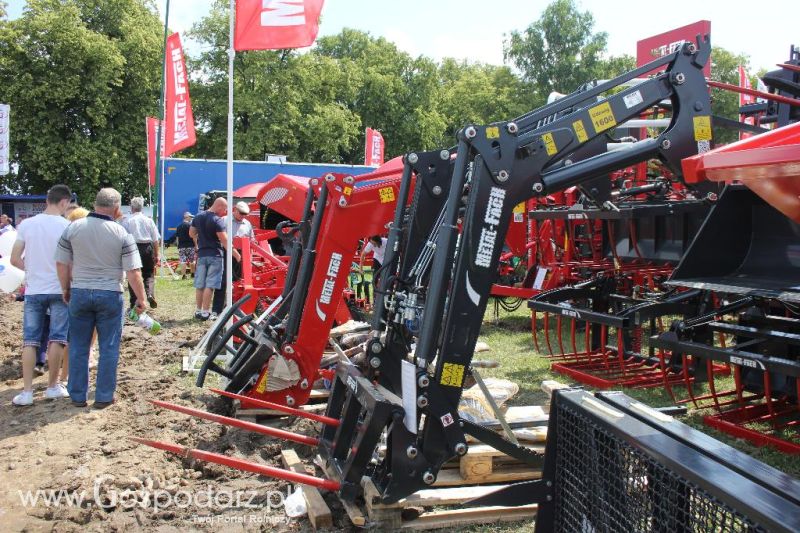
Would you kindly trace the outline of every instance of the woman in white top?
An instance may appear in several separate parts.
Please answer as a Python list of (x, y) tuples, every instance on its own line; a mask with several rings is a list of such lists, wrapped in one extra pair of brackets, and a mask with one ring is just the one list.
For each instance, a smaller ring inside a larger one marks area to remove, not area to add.
[(363, 247), (360, 258), (360, 268), (363, 273), (363, 264), (366, 255), (371, 252), (373, 253), (372, 269), (373, 277), (373, 283), (377, 285), (377, 274), (383, 263), (384, 262), (385, 250), (387, 239), (382, 237), (379, 235), (375, 235), (370, 237), (366, 245)]

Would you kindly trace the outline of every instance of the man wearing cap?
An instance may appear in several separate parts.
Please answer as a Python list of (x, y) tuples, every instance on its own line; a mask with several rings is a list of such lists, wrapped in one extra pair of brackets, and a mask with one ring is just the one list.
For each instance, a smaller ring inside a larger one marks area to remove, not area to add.
[(196, 245), (190, 234), (190, 227), (194, 216), (188, 211), (183, 214), (183, 221), (176, 229), (175, 234), (167, 241), (167, 245), (176, 242), (178, 248), (179, 260), (179, 272), (185, 280), (187, 267), (193, 277), (195, 272)]
[[(238, 201), (232, 213), (232, 233), (233, 237), (249, 238), (253, 242), (255, 239), (254, 231), (252, 225), (246, 217), (250, 212), (248, 204), (242, 201)], [(213, 313), (218, 314), (222, 313), (225, 307), (227, 286), (226, 282), (227, 278), (226, 270), (223, 274), (222, 286), (220, 290), (215, 292), (212, 308)], [(234, 281), (240, 279), (242, 270), (241, 263), (241, 256), (237, 257), (238, 253), (233, 255), (232, 268), (233, 275), (232, 278)], [(223, 266), (227, 267), (227, 263)]]

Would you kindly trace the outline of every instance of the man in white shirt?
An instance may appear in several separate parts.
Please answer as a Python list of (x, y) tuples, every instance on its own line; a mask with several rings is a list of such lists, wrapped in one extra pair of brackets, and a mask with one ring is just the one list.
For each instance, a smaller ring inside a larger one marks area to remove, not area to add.
[(55, 185), (47, 193), (46, 208), (44, 212), (23, 221), (18, 228), (16, 241), (12, 249), (11, 264), (26, 271), (26, 281), (23, 322), (23, 391), (12, 399), (14, 406), (27, 406), (33, 403), (32, 381), (37, 353), (41, 343), (45, 318), (49, 311), (50, 316), (48, 356), (49, 370), (48, 388), (45, 392), (45, 399), (68, 398), (67, 390), (59, 380), (64, 349), (68, 342), (69, 318), (68, 307), (62, 299), (61, 288), (57, 274), (55, 254), (60, 236), (69, 223), (63, 216), (71, 199), (71, 190), (65, 185)]
[[(122, 220), (122, 225), (133, 237), (137, 245), (142, 264), (141, 271), (146, 293), (150, 307), (157, 308), (157, 302), (154, 297), (155, 270), (159, 260), (160, 235), (154, 221), (143, 214), (144, 197), (133, 197), (131, 201), (131, 215)], [(136, 301), (134, 290), (129, 284), (130, 307), (134, 308)]]

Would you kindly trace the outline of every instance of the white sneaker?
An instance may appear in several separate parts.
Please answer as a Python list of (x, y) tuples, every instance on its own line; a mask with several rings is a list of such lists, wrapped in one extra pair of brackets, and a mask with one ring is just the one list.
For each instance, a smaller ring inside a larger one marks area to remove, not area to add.
[(70, 397), (65, 385), (58, 383), (52, 387), (47, 388), (44, 395), (46, 399), (51, 400)]
[(27, 391), (23, 390), (22, 392), (15, 396), (12, 400), (12, 404), (16, 406), (29, 406), (33, 404), (33, 391)]

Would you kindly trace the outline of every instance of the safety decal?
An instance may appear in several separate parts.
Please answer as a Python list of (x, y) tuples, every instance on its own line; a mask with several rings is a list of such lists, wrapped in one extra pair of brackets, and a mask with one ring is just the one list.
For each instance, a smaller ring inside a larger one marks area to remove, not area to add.
[(381, 203), (389, 203), (395, 201), (395, 196), (394, 191), (392, 187), (387, 187), (379, 189), (379, 195)]
[(551, 156), (556, 154), (558, 151), (555, 141), (552, 134), (548, 132), (542, 135), (542, 140), (544, 143), (547, 154)]
[(443, 427), (447, 427), (453, 424), (454, 422), (454, 418), (450, 413), (446, 413), (446, 414), (441, 416), (440, 418)]
[(636, 90), (622, 97), (627, 109), (629, 109), (643, 102), (643, 98), (639, 90)]
[(266, 371), (261, 377), (255, 387), (256, 392), (260, 393), (264, 393), (266, 390), (268, 379), (268, 375)]
[(709, 115), (697, 116), (693, 117), (694, 135), (695, 141), (710, 141), (712, 138), (711, 120)]
[(589, 114), (596, 132), (597, 133), (607, 130), (617, 125), (617, 123), (610, 105), (607, 101), (589, 109)]
[(574, 130), (578, 141), (582, 143), (587, 141), (588, 137), (582, 120), (575, 120), (572, 124)]
[(456, 387), (461, 387), (463, 380), (464, 371), (465, 367), (462, 365), (454, 363), (445, 363), (442, 370), (442, 374), (440, 382), (442, 385)]
[(353, 189), (351, 188), (353, 187), (346, 186), (345, 188), (344, 186), (343, 193), (346, 197), (347, 196), (351, 195)]
[(486, 127), (486, 138), (489, 139), (496, 139), (500, 137), (500, 134), (499, 127), (496, 126)]

